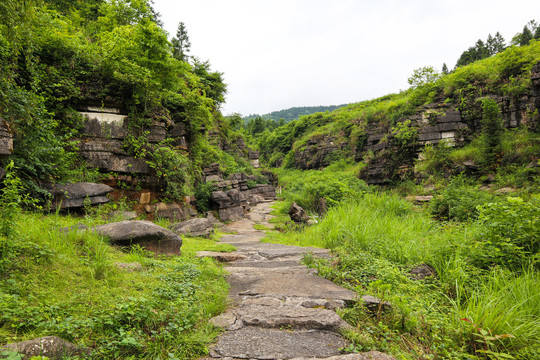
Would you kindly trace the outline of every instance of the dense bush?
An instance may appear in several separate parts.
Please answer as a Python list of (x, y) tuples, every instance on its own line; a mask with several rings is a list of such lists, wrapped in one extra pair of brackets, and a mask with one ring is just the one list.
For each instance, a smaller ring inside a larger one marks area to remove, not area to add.
[(436, 218), (442, 220), (453, 220), (462, 221), (473, 220), (477, 218), (479, 213), (478, 206), (482, 205), (494, 200), (494, 196), (486, 192), (479, 190), (479, 186), (472, 183), (462, 176), (458, 176), (451, 181), (445, 188), (436, 195), (429, 205), (430, 213)]
[(539, 267), (540, 233), (540, 197), (534, 196), (528, 202), (518, 197), (509, 197), (504, 201), (489, 203), (479, 207), (479, 219), (483, 225), (483, 230), (476, 242), (473, 258), (478, 265), (484, 267), (499, 265), (517, 271), (525, 270), (530, 266)]
[(302, 171), (294, 170), (282, 171), (278, 173), (281, 184), (287, 188), (285, 195), (286, 199), (289, 204), (294, 201), (308, 212), (316, 213), (320, 212), (319, 205), (321, 199), (324, 199), (329, 207), (336, 205), (346, 199), (351, 199), (358, 198), (370, 191), (365, 182), (359, 179), (354, 175), (354, 171), (347, 173), (334, 172), (334, 169), (339, 166), (339, 162), (335, 165), (327, 168), (323, 171), (314, 170), (308, 171)]

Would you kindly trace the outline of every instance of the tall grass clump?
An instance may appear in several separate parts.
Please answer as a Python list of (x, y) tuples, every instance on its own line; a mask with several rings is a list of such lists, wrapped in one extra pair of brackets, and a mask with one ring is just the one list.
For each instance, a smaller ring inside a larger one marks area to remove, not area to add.
[(315, 213), (320, 213), (319, 205), (321, 199), (324, 199), (330, 208), (345, 200), (358, 198), (369, 191), (367, 184), (355, 176), (359, 165), (342, 160), (322, 171), (318, 170), (303, 171), (297, 170), (279, 170), (278, 175), (280, 179), (280, 183), (288, 189), (282, 196), (285, 201), (284, 211), (294, 201), (308, 212)]
[(507, 351), (517, 351), (524, 354), (530, 353), (534, 357), (519, 357), (530, 359), (538, 359), (540, 354), (540, 301), (540, 293), (537, 288), (540, 281), (540, 273), (533, 271), (526, 271), (518, 276), (498, 268), (489, 273), (484, 282), (476, 288), (470, 289), (466, 300), (462, 303), (454, 303), (459, 326), (463, 327), (473, 334), (479, 333), (480, 329), (488, 331), (491, 336), (498, 337), (493, 345)]

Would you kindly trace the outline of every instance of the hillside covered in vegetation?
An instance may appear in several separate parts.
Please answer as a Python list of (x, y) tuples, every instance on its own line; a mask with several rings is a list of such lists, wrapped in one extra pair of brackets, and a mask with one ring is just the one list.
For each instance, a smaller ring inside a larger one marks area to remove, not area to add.
[[(306, 116), (274, 129), (267, 129), (250, 138), (258, 148), (263, 163), (276, 168), (283, 191), (277, 214), (278, 231), (270, 232), (267, 241), (300, 246), (313, 246), (333, 249), (338, 258), (329, 260), (306, 257), (303, 261), (329, 279), (362, 295), (374, 295), (392, 304), (392, 312), (379, 307), (376, 316), (360, 306), (343, 311), (343, 316), (355, 327), (346, 335), (355, 344), (349, 350), (359, 352), (375, 349), (408, 359), (539, 359), (539, 287), (540, 213), (540, 42), (528, 37), (527, 42), (520, 42), (441, 75), (431, 67), (418, 68), (410, 77), (408, 90), (326, 112)], [(305, 209), (315, 225), (301, 226), (287, 222), (289, 208), (293, 202)]]
[[(308, 252), (301, 261), (324, 277), (348, 289), (358, 300), (336, 311), (349, 325), (341, 333), (349, 341), (342, 354), (379, 350), (401, 359), (503, 359), (540, 360), (540, 194), (540, 45), (537, 22), (531, 22), (506, 46), (498, 35), (467, 49), (454, 70), (439, 74), (431, 67), (418, 68), (409, 78), (409, 90), (289, 120), (280, 112), (278, 121), (257, 117), (246, 124), (239, 115), (224, 117), (219, 110), (227, 95), (223, 74), (189, 53), (190, 45), (186, 27), (180, 22), (172, 39), (165, 31), (149, 0), (5, 0), (0, 3), (0, 299), (0, 357), (22, 360), (23, 356), (2, 346), (54, 334), (78, 346), (73, 359), (196, 359), (210, 355), (209, 348), (222, 330), (209, 321), (229, 307), (227, 274), (216, 260), (197, 256), (197, 251), (233, 252), (234, 245), (218, 242), (222, 224), (240, 219), (258, 202), (274, 200), (278, 184), (272, 230), (257, 223), (267, 242), (332, 249), (332, 256), (320, 258)], [(123, 225), (157, 228), (158, 243), (172, 244), (173, 250), (161, 252), (122, 229), (123, 243), (99, 229)], [(206, 224), (205, 232), (178, 232), (179, 220)], [(296, 223), (288, 213), (293, 201), (308, 213)], [(378, 305), (369, 309), (359, 300), (366, 296), (375, 297)], [(296, 108), (291, 117), (314, 108)], [(272, 329), (288, 335), (292, 328)]]

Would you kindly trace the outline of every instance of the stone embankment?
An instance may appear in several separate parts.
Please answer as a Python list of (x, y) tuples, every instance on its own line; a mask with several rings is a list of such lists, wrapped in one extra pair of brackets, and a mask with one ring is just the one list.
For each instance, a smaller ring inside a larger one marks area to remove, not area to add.
[[(362, 354), (343, 354), (341, 350), (350, 344), (341, 336), (341, 331), (350, 327), (334, 310), (345, 307), (356, 301), (356, 294), (316, 275), (315, 271), (300, 264), (300, 260), (307, 253), (321, 257), (329, 256), (328, 250), (314, 248), (261, 243), (260, 239), (265, 236), (264, 232), (253, 229), (256, 223), (270, 228), (270, 201), (255, 205), (244, 218), (226, 226), (223, 231), (235, 233), (221, 237), (221, 241), (233, 245), (237, 248), (237, 254), (231, 254), (230, 259), (237, 259), (228, 264), (231, 306), (229, 310), (212, 320), (214, 324), (225, 330), (211, 350), (209, 359), (266, 359), (308, 359), (357, 360), (370, 359), (389, 360), (395, 358), (375, 351)], [(207, 253), (203, 253), (199, 256), (212, 256)]]

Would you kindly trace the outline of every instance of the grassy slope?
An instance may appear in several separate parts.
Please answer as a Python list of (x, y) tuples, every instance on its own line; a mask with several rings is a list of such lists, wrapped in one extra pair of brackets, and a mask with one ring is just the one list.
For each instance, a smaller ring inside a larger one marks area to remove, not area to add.
[(459, 106), (464, 106), (464, 112), (468, 111), (468, 107), (473, 106), (475, 98), (490, 95), (506, 95), (519, 98), (530, 86), (530, 68), (540, 60), (540, 41), (532, 41), (530, 45), (522, 47), (512, 47), (497, 55), (460, 68), (430, 84), (396, 94), (387, 95), (380, 98), (348, 105), (329, 113), (320, 113), (304, 116), (277, 129), (273, 133), (263, 134), (257, 140), (262, 159), (273, 166), (278, 159), (282, 159), (286, 167), (294, 167), (294, 151), (303, 148), (309, 139), (324, 136), (336, 136), (347, 139), (344, 156), (352, 156), (359, 145), (367, 124), (376, 123), (393, 126), (398, 119), (402, 119), (416, 112), (417, 107), (434, 102), (449, 102)]
[[(183, 255), (179, 257), (155, 257), (137, 247), (128, 254), (110, 246), (101, 238), (89, 233), (72, 231), (61, 234), (57, 228), (74, 225), (80, 221), (88, 225), (104, 221), (97, 217), (79, 218), (27, 213), (20, 216), (15, 227), (16, 233), (10, 242), (10, 257), (0, 277), (0, 343), (14, 342), (48, 335), (56, 335), (91, 349), (93, 358), (166, 358), (191, 359), (206, 354), (206, 345), (214, 339), (218, 332), (206, 321), (225, 309), (228, 289), (222, 269), (211, 260), (194, 258), (195, 250), (233, 250), (217, 247), (215, 241), (192, 238), (184, 238)], [(116, 268), (113, 262), (135, 262), (142, 263), (142, 270), (131, 272)]]
[[(482, 229), (480, 223), (440, 223), (432, 219), (429, 215), (398, 196), (381, 193), (371, 194), (344, 202), (332, 208), (317, 226), (280, 233), (271, 232), (265, 241), (296, 245), (324, 247), (334, 249), (338, 257), (334, 262), (309, 258), (305, 261), (321, 274), (362, 294), (376, 295), (395, 304), (393, 312), (376, 314), (375, 318), (360, 307), (346, 310), (344, 316), (357, 329), (348, 335), (354, 341), (356, 350), (380, 349), (411, 359), (423, 358), (464, 359), (470, 358), (476, 349), (511, 354), (521, 359), (533, 359), (539, 348), (540, 324), (540, 295), (535, 290), (540, 282), (540, 274), (529, 270), (518, 275), (500, 268), (485, 270), (475, 267), (471, 261), (470, 253)], [(412, 267), (426, 262), (435, 268), (438, 278), (425, 282), (413, 280), (406, 274)], [(483, 344), (478, 336), (480, 328), (502, 337), (489, 345)]]

